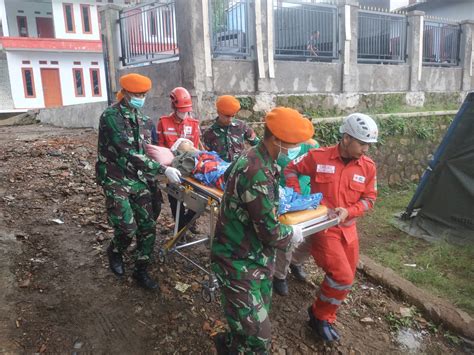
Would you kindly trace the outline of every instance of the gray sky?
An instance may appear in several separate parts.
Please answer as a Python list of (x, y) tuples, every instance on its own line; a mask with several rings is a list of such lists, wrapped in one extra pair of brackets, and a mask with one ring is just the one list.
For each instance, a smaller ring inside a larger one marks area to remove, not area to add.
[(408, 5), (408, 0), (391, 0), (390, 6), (390, 10), (391, 10), (404, 6)]

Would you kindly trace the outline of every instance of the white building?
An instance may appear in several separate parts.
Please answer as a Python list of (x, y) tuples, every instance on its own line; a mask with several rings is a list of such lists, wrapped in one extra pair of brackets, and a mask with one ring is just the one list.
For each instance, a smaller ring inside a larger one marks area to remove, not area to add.
[(127, 4), (132, 1), (117, 0), (0, 0), (0, 112), (26, 111), (28, 109), (60, 106), (102, 101), (107, 100), (105, 74), (98, 14), (98, 6), (105, 3)]

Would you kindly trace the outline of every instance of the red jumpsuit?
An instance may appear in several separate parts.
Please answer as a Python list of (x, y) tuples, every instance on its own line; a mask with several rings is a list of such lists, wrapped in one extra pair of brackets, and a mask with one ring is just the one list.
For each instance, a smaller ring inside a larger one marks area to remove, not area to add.
[(157, 124), (158, 145), (169, 148), (180, 138), (186, 138), (192, 141), (195, 147), (198, 148), (200, 140), (200, 133), (199, 122), (197, 119), (188, 117), (180, 122), (172, 113), (168, 116), (162, 116)]
[(284, 171), (286, 184), (299, 192), (298, 175), (308, 175), (311, 179), (311, 193), (321, 192), (324, 196), (321, 203), (331, 209), (338, 207), (346, 208), (349, 214), (344, 223), (311, 236), (312, 240), (312, 254), (316, 263), (327, 273), (320, 287), (320, 293), (312, 307), (313, 313), (317, 319), (326, 320), (331, 323), (336, 320), (336, 311), (351, 289), (354, 278), (359, 256), (359, 245), (355, 219), (373, 207), (377, 195), (376, 170), (375, 164), (369, 157), (363, 156), (346, 164), (343, 161), (339, 153), (339, 145), (315, 149), (291, 162)]

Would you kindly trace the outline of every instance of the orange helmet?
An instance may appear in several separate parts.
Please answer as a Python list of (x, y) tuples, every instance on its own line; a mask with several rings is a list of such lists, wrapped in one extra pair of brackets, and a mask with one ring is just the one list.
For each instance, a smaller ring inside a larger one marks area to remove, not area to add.
[(185, 88), (181, 87), (176, 87), (176, 88), (172, 90), (170, 94), (171, 104), (172, 109), (181, 112), (188, 112), (192, 111), (192, 101), (191, 96), (187, 90)]

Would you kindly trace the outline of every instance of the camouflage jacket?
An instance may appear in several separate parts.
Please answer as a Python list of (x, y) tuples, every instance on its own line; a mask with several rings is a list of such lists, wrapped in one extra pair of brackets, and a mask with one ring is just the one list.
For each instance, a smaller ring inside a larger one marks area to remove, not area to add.
[(107, 108), (101, 115), (99, 124), (98, 147), (98, 159), (96, 163), (96, 175), (97, 183), (102, 186), (117, 183), (128, 186), (141, 185), (140, 182), (146, 183), (154, 178), (157, 173), (163, 173), (165, 168), (155, 161), (145, 155), (144, 144), (151, 143), (151, 128), (153, 124), (149, 118), (141, 113), (119, 104), (115, 104)]
[(211, 251), (212, 269), (217, 273), (233, 279), (262, 279), (273, 275), (275, 252), (276, 248), (284, 250), (288, 248), (292, 234), (292, 227), (280, 224), (276, 213), (279, 201), (279, 173), (277, 164), (270, 156), (262, 141), (258, 146), (245, 151), (228, 169), (226, 173), (227, 180), (216, 228), (216, 232)]
[(207, 149), (213, 151), (217, 152), (222, 159), (228, 162), (231, 162), (239, 156), (245, 148), (244, 139), (252, 146), (258, 145), (259, 139), (251, 127), (245, 122), (237, 119), (233, 119), (230, 125), (226, 127), (223, 127), (218, 124), (217, 120), (203, 133), (203, 142)]

